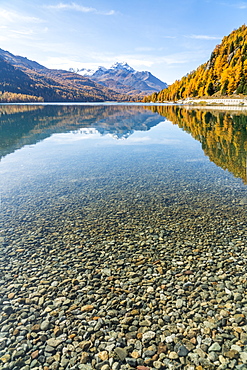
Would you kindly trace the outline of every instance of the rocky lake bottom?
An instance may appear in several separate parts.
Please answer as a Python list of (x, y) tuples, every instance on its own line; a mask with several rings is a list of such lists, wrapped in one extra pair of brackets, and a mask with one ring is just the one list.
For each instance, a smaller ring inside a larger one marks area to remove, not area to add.
[[(76, 143), (66, 162), (61, 163), (65, 154), (59, 145), (54, 159), (54, 145), (49, 156), (41, 142), (43, 157), (32, 148), (24, 149), (27, 163), (31, 151), (33, 164), (28, 169), (22, 168), (15, 156), (4, 164), (5, 183), (2, 199), (3, 229), (0, 239), (0, 369), (25, 370), (56, 370), (78, 369), (82, 370), (173, 369), (199, 370), (210, 369), (247, 369), (247, 261), (246, 186), (238, 179), (214, 165), (201, 154), (196, 157), (193, 150), (171, 149), (167, 152), (164, 147), (130, 146), (127, 151), (120, 147), (79, 150)], [(5, 166), (11, 166), (13, 173), (8, 176), (5, 171)]]

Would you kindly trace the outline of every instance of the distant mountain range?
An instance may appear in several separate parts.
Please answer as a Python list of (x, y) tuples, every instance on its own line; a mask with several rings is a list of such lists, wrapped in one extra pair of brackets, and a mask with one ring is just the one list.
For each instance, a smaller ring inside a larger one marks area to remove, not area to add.
[(71, 68), (70, 71), (78, 74), (82, 76), (87, 77), (94, 81), (119, 93), (124, 93), (133, 96), (139, 95), (142, 96), (157, 92), (163, 89), (168, 87), (168, 85), (157, 78), (148, 71), (136, 71), (126, 63), (121, 63), (117, 62), (108, 69), (104, 67), (100, 66), (96, 69), (75, 69)]
[[(90, 75), (81, 71), (70, 71), (51, 69), (45, 67), (36, 62), (21, 56), (16, 56), (7, 51), (0, 49), (0, 102), (11, 101), (27, 100), (51, 102), (89, 102), (112, 101), (122, 101), (137, 100), (148, 94), (152, 93), (152, 88), (157, 85), (158, 80), (148, 72), (137, 72), (126, 65), (120, 64), (109, 70), (99, 69)], [(110, 82), (110, 71), (115, 71), (112, 75)], [(161, 88), (156, 87), (155, 91), (159, 91)], [(136, 87), (129, 87), (132, 85)]]
[(48, 69), (36, 62), (20, 56), (16, 56), (4, 50), (0, 49), (0, 92), (6, 92), (14, 94), (27, 94), (36, 97), (42, 97), (44, 101), (56, 101), (60, 102), (73, 101), (94, 101), (117, 100), (119, 101), (128, 100), (128, 96), (116, 92), (100, 85), (86, 77), (70, 72), (63, 70)]

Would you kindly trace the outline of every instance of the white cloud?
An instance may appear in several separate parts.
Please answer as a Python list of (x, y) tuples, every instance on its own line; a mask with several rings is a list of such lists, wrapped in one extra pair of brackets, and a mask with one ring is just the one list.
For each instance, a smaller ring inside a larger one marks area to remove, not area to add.
[(134, 49), (138, 52), (145, 52), (154, 51), (155, 49), (156, 48), (148, 47), (138, 47)]
[(192, 53), (189, 51), (159, 56), (146, 53), (141, 54), (122, 54), (87, 52), (84, 49), (83, 55), (80, 62), (80, 56), (74, 53), (69, 56), (65, 55), (61, 55), (58, 57), (49, 57), (44, 60), (40, 60), (39, 62), (49, 68), (55, 68), (68, 70), (69, 68), (88, 69), (94, 69), (101, 65), (108, 68), (116, 62), (127, 62), (132, 67), (137, 70), (143, 71), (144, 70), (149, 70), (153, 67), (163, 65), (168, 68), (188, 63), (195, 62), (201, 63), (204, 59), (206, 60), (208, 53), (204, 50), (197, 50)]
[[(0, 6), (0, 18), (1, 22), (0, 29), (1, 31), (0, 40), (2, 43), (2, 47), (9, 51), (16, 50), (22, 45), (23, 49), (29, 45), (30, 41), (35, 40), (37, 45), (37, 41), (39, 41), (41, 35), (47, 32), (48, 28), (43, 26), (47, 23), (45, 20), (27, 13), (21, 12), (14, 10), (10, 10)], [(20, 55), (22, 55), (21, 51), (18, 51)]]
[(33, 30), (29, 29), (25, 30), (12, 30), (13, 33), (18, 35), (22, 35), (26, 36), (35, 34), (34, 33)]
[(97, 9), (93, 8), (91, 8), (78, 5), (79, 4), (72, 3), (70, 4), (60, 3), (56, 5), (52, 5), (44, 6), (49, 9), (62, 10), (68, 10), (66, 9), (74, 10), (86, 13), (89, 12), (93, 12)]
[(131, 66), (134, 68), (139, 68), (150, 67), (154, 64), (153, 60), (147, 59), (142, 59), (140, 55), (137, 56), (133, 55), (119, 55), (121, 56), (116, 56), (114, 60), (116, 61), (121, 60), (125, 61)]
[(1, 23), (5, 25), (7, 24), (19, 22), (28, 23), (42, 23), (45, 21), (39, 18), (25, 15), (13, 11), (9, 11), (5, 9), (1, 8), (0, 9), (0, 13)]
[[(111, 57), (103, 55), (99, 55), (99, 58), (95, 57), (89, 58), (93, 61), (89, 62), (82, 62), (78, 61), (78, 57), (50, 57), (45, 60), (39, 62), (49, 68), (56, 68), (68, 70), (70, 68), (74, 68), (83, 69), (81, 68), (92, 69), (96, 68), (99, 66), (103, 66), (107, 68), (111, 66), (116, 62), (124, 61), (128, 63), (131, 67), (140, 69), (147, 68), (151, 67), (153, 65), (153, 61), (149, 60), (144, 60), (135, 58), (135, 56), (127, 55), (115, 55)], [(85, 61), (85, 56), (81, 59)]]
[(223, 2), (219, 4), (221, 5), (231, 7), (233, 7), (239, 9), (247, 9), (247, 3), (245, 2), (231, 3), (231, 4)]
[(162, 51), (163, 49), (162, 47), (158, 48), (151, 47), (147, 47), (143, 46), (145, 47), (139, 47), (135, 48), (135, 51), (140, 52), (147, 52), (158, 51)]
[(241, 4), (236, 4), (235, 7), (239, 9), (247, 9), (247, 3), (239, 3)]
[(195, 61), (199, 60), (204, 56), (204, 52), (202, 51), (193, 52), (193, 56), (192, 53), (189, 51), (185, 51), (187, 52), (182, 52), (166, 55), (156, 58), (155, 59), (155, 64), (162, 64), (171, 65), (184, 64)]
[(113, 10), (107, 11), (100, 11), (95, 8), (90, 7), (86, 7), (73, 2), (71, 3), (60, 3), (56, 5), (52, 5), (44, 6), (49, 9), (60, 10), (73, 10), (78, 12), (87, 13), (91, 13), (105, 15), (113, 15), (117, 13)]
[[(43, 65), (48, 68), (55, 69), (63, 69), (67, 70), (72, 67), (75, 68), (81, 68), (81, 63), (80, 63), (73, 61), (73, 56), (72, 58), (59, 56), (57, 57), (49, 57), (44, 60), (42, 60), (38, 61)], [(47, 50), (49, 50), (57, 48), (60, 48), (61, 45), (52, 45), (52, 48)], [(47, 49), (46, 45), (45, 47), (46, 51)]]
[(136, 68), (140, 68), (142, 69), (146, 67), (150, 68), (153, 64), (155, 59), (151, 54), (143, 54), (139, 53), (133, 54), (122, 54), (104, 53), (92, 52), (87, 55), (93, 62), (94, 59), (96, 63), (97, 61), (97, 65), (102, 65), (106, 67), (109, 67), (116, 62), (127, 62), (131, 67)]
[(220, 40), (223, 38), (221, 37), (212, 36), (206, 35), (188, 35), (184, 37), (194, 39), (209, 40)]

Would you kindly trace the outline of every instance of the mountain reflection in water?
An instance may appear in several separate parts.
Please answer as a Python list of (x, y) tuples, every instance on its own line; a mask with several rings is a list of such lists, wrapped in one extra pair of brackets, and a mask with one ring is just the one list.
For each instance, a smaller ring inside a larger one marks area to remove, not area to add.
[(94, 105), (89, 106), (55, 105), (48, 106), (42, 105), (22, 106), (20, 105), (16, 106), (0, 106), (0, 135), (1, 139), (0, 148), (0, 158), (26, 145), (34, 144), (56, 133), (77, 132), (81, 129), (96, 129), (101, 135), (110, 134), (116, 138), (126, 138), (135, 131), (146, 131), (160, 123), (161, 119), (160, 115), (147, 110), (140, 106)]
[(195, 139), (201, 142), (205, 155), (218, 166), (230, 172), (236, 177), (240, 178), (247, 184), (246, 162), (247, 156), (247, 112), (231, 112), (188, 109), (175, 106), (144, 106), (126, 105), (122, 106), (116, 105), (32, 105), (17, 105), (9, 106), (0, 106), (0, 157), (5, 156), (26, 145), (34, 144), (56, 133), (72, 132), (97, 132), (102, 135), (111, 134), (115, 139), (127, 138), (135, 131), (147, 131), (166, 119), (177, 125), (190, 134)]

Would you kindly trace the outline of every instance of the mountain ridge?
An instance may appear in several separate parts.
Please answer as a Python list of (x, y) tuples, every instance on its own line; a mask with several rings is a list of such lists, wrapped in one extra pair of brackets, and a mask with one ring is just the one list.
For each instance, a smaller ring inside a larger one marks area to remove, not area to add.
[(84, 68), (80, 69), (76, 69), (70, 68), (69, 70), (85, 77), (88, 77), (94, 81), (104, 86), (112, 89), (118, 92), (123, 92), (132, 96), (137, 95), (145, 96), (153, 92), (157, 92), (164, 88), (168, 86), (167, 84), (156, 77), (150, 72), (146, 71), (137, 71), (125, 62), (115, 62), (110, 68), (106, 68), (102, 66), (97, 67), (96, 69), (88, 69)]
[(14, 55), (7, 51), (0, 49), (0, 93), (8, 92), (14, 94), (28, 94), (37, 97), (42, 97), (44, 101), (56, 101), (60, 102), (73, 101), (89, 101), (93, 102), (100, 101), (127, 101), (131, 98), (124, 94), (116, 92), (95, 82), (90, 79), (68, 71), (47, 68), (36, 62), (23, 57)]
[(142, 99), (143, 97), (167, 85), (147, 71), (142, 72), (136, 71), (126, 63), (115, 63), (109, 70), (104, 67), (100, 67), (95, 71), (81, 71), (70, 69), (69, 71), (56, 69), (50, 69), (40, 64), (25, 57), (15, 55), (0, 48), (0, 102), (9, 101), (9, 102), (20, 101), (26, 101), (64, 102), (68, 101), (79, 102), (126, 101), (134, 101)]

